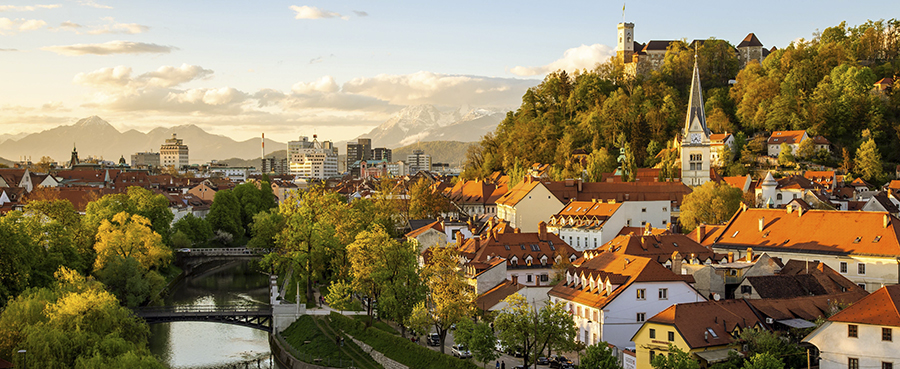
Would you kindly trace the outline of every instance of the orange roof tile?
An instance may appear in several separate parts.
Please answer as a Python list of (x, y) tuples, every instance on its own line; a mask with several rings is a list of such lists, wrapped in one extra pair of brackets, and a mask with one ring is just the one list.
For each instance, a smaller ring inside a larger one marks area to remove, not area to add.
[(767, 142), (767, 144), (779, 144), (783, 143), (792, 144), (799, 144), (802, 138), (806, 131), (800, 130), (796, 131), (776, 131), (772, 133)]
[(515, 284), (509, 280), (505, 280), (505, 281), (484, 293), (480, 295), (476, 298), (476, 306), (480, 308), (488, 310), (496, 305), (504, 299), (509, 296), (516, 293), (526, 287), (525, 285), (516, 283)]
[(673, 305), (647, 320), (649, 322), (674, 326), (689, 346), (693, 349), (731, 344), (734, 340), (731, 334), (737, 330), (749, 327), (764, 327), (764, 324), (744, 299), (737, 300), (709, 301)]
[[(900, 220), (887, 213), (875, 212), (818, 210), (789, 213), (783, 209), (740, 209), (713, 241), (716, 247), (744, 249), (750, 247), (763, 251), (784, 251), (814, 253), (891, 256), (900, 256)], [(760, 231), (760, 222), (764, 227)]]
[(865, 324), (900, 327), (900, 310), (897, 309), (900, 304), (900, 285), (892, 285), (883, 287), (869, 295), (861, 299), (855, 303), (829, 318), (830, 321)]
[(672, 258), (674, 252), (678, 252), (685, 261), (693, 255), (701, 261), (706, 259), (719, 260), (725, 256), (714, 253), (709, 247), (700, 244), (683, 234), (660, 234), (647, 236), (639, 235), (621, 235), (594, 250), (585, 251), (585, 258), (589, 258), (597, 254), (607, 252), (624, 255), (629, 255), (650, 258), (663, 265)]

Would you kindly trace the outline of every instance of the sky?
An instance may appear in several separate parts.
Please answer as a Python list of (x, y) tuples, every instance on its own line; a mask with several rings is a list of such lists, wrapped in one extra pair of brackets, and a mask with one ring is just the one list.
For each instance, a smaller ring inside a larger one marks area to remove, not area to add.
[[(298, 1), (39, 0), (35, 1), (3, 1), (0, 6), (0, 134), (33, 133), (97, 114), (122, 131), (195, 124), (209, 132), (243, 140), (264, 134), (282, 142), (313, 134), (335, 141), (357, 138), (407, 105), (430, 104), (445, 108), (474, 107), (511, 110), (519, 105), (523, 93), (551, 71), (589, 69), (615, 54), (617, 22), (623, 22), (623, 2), (600, 1)], [(634, 23), (637, 42), (716, 37), (736, 45), (752, 31), (765, 47), (782, 47), (843, 21), (852, 26), (900, 13), (896, 0), (854, 2), (833, 0), (813, 1), (760, 1), (749, 3), (713, 1), (630, 1), (625, 4), (624, 20)]]

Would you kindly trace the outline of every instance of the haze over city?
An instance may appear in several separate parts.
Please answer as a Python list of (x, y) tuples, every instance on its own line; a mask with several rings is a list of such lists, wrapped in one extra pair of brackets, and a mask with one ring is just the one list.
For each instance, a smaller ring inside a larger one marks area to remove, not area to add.
[[(616, 24), (624, 19), (621, 2), (454, 2), (442, 3), (418, 2), (375, 3), (360, 1), (319, 3), (275, 2), (166, 2), (82, 1), (39, 2), (15, 1), (0, 5), (0, 59), (5, 67), (0, 71), (5, 87), (0, 95), (0, 125), (6, 134), (33, 133), (97, 114), (119, 129), (147, 130), (193, 123), (210, 132), (242, 140), (267, 132), (267, 137), (283, 142), (315, 133), (336, 141), (351, 139), (370, 130), (407, 105), (428, 104), (446, 108), (473, 107), (516, 109), (525, 90), (539, 83), (548, 71), (590, 68), (614, 55)], [(766, 47), (785, 47), (794, 39), (814, 37), (810, 32), (840, 23), (859, 24), (872, 16), (872, 9), (897, 10), (894, 1), (877, 1), (858, 7), (835, 1), (810, 4), (767, 1), (730, 8), (713, 1), (677, 3), (640, 1), (625, 4), (624, 20), (635, 23), (635, 38), (640, 40), (714, 37), (736, 43), (753, 31)]]

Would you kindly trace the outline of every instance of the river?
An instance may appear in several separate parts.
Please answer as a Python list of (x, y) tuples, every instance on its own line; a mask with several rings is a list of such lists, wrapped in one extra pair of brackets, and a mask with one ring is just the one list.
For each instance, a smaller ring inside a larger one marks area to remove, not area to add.
[[(227, 324), (203, 322), (175, 322), (151, 325), (150, 351), (169, 367), (175, 369), (206, 369), (240, 367), (257, 368), (257, 360), (260, 368), (270, 368), (270, 351), (266, 332), (251, 328)], [(254, 262), (253, 261), (211, 262), (194, 271), (193, 276), (186, 278), (175, 286), (164, 301), (167, 306), (252, 305), (268, 304), (269, 277), (259, 272), (254, 266)]]

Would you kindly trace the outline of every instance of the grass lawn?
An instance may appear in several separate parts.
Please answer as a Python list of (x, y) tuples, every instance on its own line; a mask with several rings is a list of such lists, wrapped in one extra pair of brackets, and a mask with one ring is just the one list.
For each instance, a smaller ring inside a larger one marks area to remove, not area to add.
[[(383, 321), (375, 320), (375, 322), (372, 326), (382, 331), (396, 335), (400, 335), (398, 331)], [(367, 315), (354, 315), (353, 318), (364, 323), (368, 322), (369, 318)]]
[[(313, 358), (330, 359), (341, 359), (340, 349), (336, 342), (326, 337), (319, 329), (313, 320), (313, 316), (303, 315), (281, 334), (286, 341), (292, 345), (296, 350)], [(304, 358), (297, 358), (302, 360)], [(342, 358), (347, 359), (347, 357)]]

